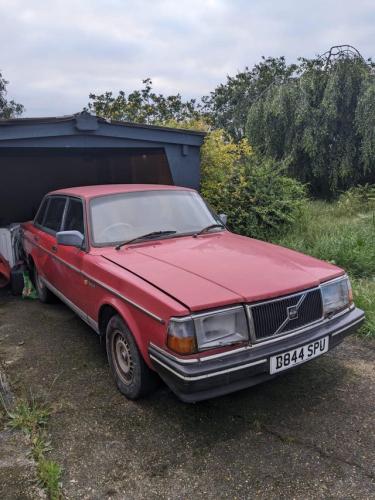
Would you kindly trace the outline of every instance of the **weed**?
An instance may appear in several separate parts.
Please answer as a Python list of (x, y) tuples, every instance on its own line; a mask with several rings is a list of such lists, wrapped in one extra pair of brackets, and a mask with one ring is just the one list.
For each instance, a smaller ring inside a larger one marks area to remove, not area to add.
[(41, 482), (44, 486), (48, 492), (51, 500), (57, 500), (61, 497), (60, 490), (61, 468), (56, 462), (43, 458), (38, 461), (38, 474)]
[(31, 436), (36, 434), (40, 426), (44, 426), (47, 422), (49, 415), (48, 407), (38, 404), (33, 397), (31, 401), (21, 400), (17, 403), (13, 411), (8, 411), (9, 423), (9, 427), (21, 429)]
[(56, 500), (61, 498), (60, 489), (60, 480), (62, 471), (59, 465), (53, 461), (46, 459), (45, 454), (51, 450), (51, 445), (47, 438), (45, 427), (50, 415), (50, 411), (46, 404), (38, 402), (33, 396), (30, 400), (22, 399), (11, 409), (7, 408), (3, 402), (3, 407), (8, 419), (8, 426), (15, 429), (20, 429), (29, 436), (32, 449), (31, 453), (37, 465), (38, 477), (41, 484), (46, 490), (51, 500)]

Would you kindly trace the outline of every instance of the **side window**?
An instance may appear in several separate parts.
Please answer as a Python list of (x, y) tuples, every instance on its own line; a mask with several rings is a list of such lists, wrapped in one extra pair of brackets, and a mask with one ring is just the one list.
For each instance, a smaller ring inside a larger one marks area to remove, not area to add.
[(49, 198), (44, 198), (44, 199), (38, 210), (35, 220), (35, 223), (38, 225), (43, 225), (44, 215), (45, 217), (46, 210), (48, 203)]
[(74, 230), (78, 231), (84, 235), (83, 207), (81, 201), (76, 199), (70, 198), (69, 203), (65, 218), (64, 229), (66, 231)]
[(60, 230), (63, 215), (66, 202), (66, 198), (62, 197), (51, 197), (50, 200), (45, 218), (42, 226), (54, 232), (56, 232)]

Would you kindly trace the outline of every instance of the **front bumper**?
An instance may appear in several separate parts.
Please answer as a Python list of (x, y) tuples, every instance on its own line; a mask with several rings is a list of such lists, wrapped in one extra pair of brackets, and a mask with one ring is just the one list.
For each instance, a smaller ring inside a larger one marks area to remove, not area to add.
[(206, 353), (199, 359), (187, 359), (179, 358), (152, 344), (149, 347), (149, 354), (155, 370), (176, 395), (184, 402), (195, 402), (219, 396), (255, 385), (278, 376), (270, 374), (270, 357), (301, 346), (329, 335), (329, 351), (339, 344), (347, 335), (351, 334), (361, 326), (365, 317), (362, 310), (355, 308), (341, 315), (297, 333), (276, 339), (274, 341), (261, 343), (212, 356)]

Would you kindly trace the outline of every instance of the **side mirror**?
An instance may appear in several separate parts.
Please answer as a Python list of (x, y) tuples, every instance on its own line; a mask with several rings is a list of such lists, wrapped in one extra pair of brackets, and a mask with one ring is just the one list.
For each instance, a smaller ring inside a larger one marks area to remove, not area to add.
[(227, 224), (227, 220), (228, 218), (226, 214), (219, 214), (219, 218), (222, 223), (226, 226)]
[(56, 236), (57, 244), (64, 246), (70, 246), (80, 248), (82, 248), (84, 240), (84, 236), (79, 231), (73, 230), (71, 231), (63, 231), (57, 232)]

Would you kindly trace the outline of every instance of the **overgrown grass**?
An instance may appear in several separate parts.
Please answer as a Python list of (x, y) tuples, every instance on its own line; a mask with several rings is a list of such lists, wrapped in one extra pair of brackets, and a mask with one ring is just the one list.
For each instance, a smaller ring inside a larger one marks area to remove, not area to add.
[(352, 283), (354, 294), (354, 300), (356, 305), (360, 308), (364, 310), (366, 314), (366, 321), (362, 328), (361, 327), (360, 333), (366, 336), (370, 337), (375, 338), (375, 278), (371, 278), (369, 279), (352, 279)]
[(370, 336), (375, 337), (375, 212), (366, 205), (353, 207), (343, 203), (330, 203), (318, 201), (310, 201), (307, 205), (302, 216), (285, 234), (274, 239), (276, 243), (331, 262), (344, 268), (351, 277), (356, 304), (365, 310), (367, 320), (360, 333)]
[(16, 429), (20, 429), (28, 435), (30, 439), (32, 450), (32, 455), (37, 465), (38, 479), (47, 492), (50, 500), (57, 500), (61, 498), (60, 486), (61, 470), (60, 466), (55, 462), (46, 458), (46, 453), (52, 449), (49, 442), (45, 428), (50, 414), (49, 408), (44, 404), (37, 401), (32, 397), (30, 400), (22, 399), (11, 410), (3, 405), (8, 419), (8, 426)]

